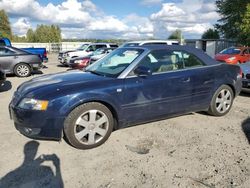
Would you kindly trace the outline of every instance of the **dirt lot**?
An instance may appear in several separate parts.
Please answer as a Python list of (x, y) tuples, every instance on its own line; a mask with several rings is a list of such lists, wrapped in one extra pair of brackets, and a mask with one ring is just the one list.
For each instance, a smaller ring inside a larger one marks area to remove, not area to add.
[[(28, 78), (8, 77), (4, 87), (4, 91), (0, 92), (0, 149), (1, 153), (0, 164), (0, 187), (67, 187), (71, 188), (86, 187), (113, 187), (117, 188), (128, 187), (242, 187), (249, 188), (250, 182), (250, 94), (242, 94), (236, 98), (231, 112), (224, 117), (213, 117), (200, 113), (195, 113), (183, 116), (115, 131), (105, 144), (95, 149), (82, 151), (73, 148), (63, 141), (59, 143), (51, 141), (33, 141), (23, 136), (14, 128), (13, 123), (9, 118), (8, 105), (14, 92), (19, 84), (40, 74), (36, 74)], [(64, 71), (68, 68), (57, 66), (56, 56), (51, 56), (46, 69), (42, 69), (43, 74)]]

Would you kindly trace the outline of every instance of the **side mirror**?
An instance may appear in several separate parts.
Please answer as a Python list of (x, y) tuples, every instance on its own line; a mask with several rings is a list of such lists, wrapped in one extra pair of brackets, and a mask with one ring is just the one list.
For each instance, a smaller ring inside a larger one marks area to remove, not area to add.
[(137, 67), (134, 71), (135, 74), (140, 77), (146, 77), (152, 75), (152, 71), (147, 67), (143, 66), (138, 66), (140, 67)]

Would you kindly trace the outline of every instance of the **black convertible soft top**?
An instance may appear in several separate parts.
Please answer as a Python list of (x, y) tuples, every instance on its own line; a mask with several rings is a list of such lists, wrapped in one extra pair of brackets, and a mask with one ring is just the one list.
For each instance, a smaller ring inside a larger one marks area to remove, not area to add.
[(185, 51), (189, 53), (193, 54), (203, 61), (205, 64), (210, 65), (215, 65), (220, 63), (218, 62), (212, 58), (203, 51), (199, 49), (192, 47), (188, 46), (174, 45), (142, 45), (144, 46), (128, 47), (128, 48), (145, 49), (152, 51), (150, 50), (164, 50), (175, 51)]

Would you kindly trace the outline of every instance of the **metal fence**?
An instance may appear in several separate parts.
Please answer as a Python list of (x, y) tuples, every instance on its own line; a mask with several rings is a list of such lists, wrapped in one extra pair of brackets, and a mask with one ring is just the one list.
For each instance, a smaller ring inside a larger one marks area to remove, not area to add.
[(60, 51), (69, 50), (73, 50), (80, 46), (84, 42), (63, 42), (61, 43), (12, 43), (13, 46), (19, 48), (46, 48), (46, 50), (50, 53), (58, 53)]

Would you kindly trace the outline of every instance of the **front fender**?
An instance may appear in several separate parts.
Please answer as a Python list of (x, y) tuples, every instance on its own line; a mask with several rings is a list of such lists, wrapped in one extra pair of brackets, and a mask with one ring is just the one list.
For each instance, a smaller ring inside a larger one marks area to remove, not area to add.
[(60, 114), (66, 117), (70, 112), (78, 106), (85, 103), (90, 102), (98, 102), (108, 105), (107, 107), (111, 107), (113, 108), (109, 110), (114, 110), (116, 114), (114, 114), (118, 117), (115, 117), (119, 119), (121, 115), (119, 112), (121, 112), (119, 103), (118, 102), (115, 98), (108, 94), (103, 92), (88, 92), (90, 93), (85, 93), (69, 96), (67, 96), (67, 101), (60, 109)]

